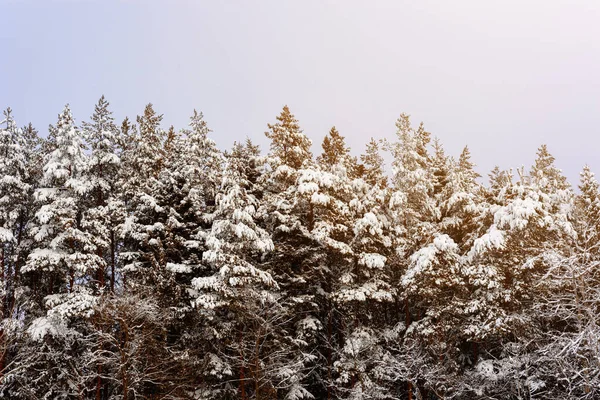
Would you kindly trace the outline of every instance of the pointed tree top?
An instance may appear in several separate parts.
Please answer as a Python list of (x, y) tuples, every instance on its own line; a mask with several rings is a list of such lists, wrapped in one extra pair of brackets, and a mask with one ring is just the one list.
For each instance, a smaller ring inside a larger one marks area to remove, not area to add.
[(566, 189), (570, 186), (567, 181), (561, 170), (554, 165), (555, 158), (550, 154), (545, 144), (540, 146), (537, 152), (537, 157), (531, 171), (530, 175), (533, 182), (541, 187), (549, 189), (553, 188), (560, 190)]
[(64, 129), (73, 125), (74, 125), (74, 118), (73, 118), (71, 110), (68, 103), (67, 103), (64, 108), (62, 112), (58, 115), (58, 118), (57, 129)]
[(583, 194), (597, 192), (599, 187), (599, 185), (595, 177), (595, 174), (591, 171), (590, 166), (586, 164), (583, 169), (580, 173), (580, 182), (579, 186), (578, 186)]
[(337, 130), (334, 125), (325, 137), (322, 143), (322, 153), (317, 160), (321, 165), (327, 169), (330, 169), (341, 162), (349, 165), (343, 165), (346, 167), (350, 167), (349, 163), (350, 157), (349, 158), (350, 149), (346, 146), (345, 139)]
[(312, 154), (310, 150), (312, 143), (304, 133), (300, 127), (298, 121), (285, 105), (283, 110), (277, 118), (277, 123), (268, 125), (269, 130), (265, 134), (271, 141), (271, 149), (270, 156), (278, 159), (278, 165), (282, 164), (295, 169), (299, 169), (308, 160), (312, 159)]

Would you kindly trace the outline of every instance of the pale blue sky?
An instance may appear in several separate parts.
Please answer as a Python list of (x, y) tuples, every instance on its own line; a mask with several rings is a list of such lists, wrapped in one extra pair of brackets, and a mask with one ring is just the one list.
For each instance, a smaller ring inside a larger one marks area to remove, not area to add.
[(416, 124), (423, 119), (428, 129), (442, 140), (448, 153), (455, 155), (468, 143), (480, 173), (485, 175), (496, 163), (503, 167), (532, 164), (538, 144), (546, 143), (573, 184), (586, 161), (600, 175), (600, 160), (597, 156), (600, 139), (600, 2), (596, 1), (341, 1), (100, 1), (0, 0), (0, 108), (11, 106), (20, 125), (32, 121), (43, 133), (68, 101), (78, 122), (88, 119), (99, 96), (105, 93), (118, 119), (139, 114), (146, 103), (153, 102), (157, 111), (165, 114), (164, 125), (185, 126), (194, 108), (203, 111), (218, 144), (223, 148), (248, 135), (267, 149), (263, 131), (287, 103), (318, 150), (323, 136), (335, 124), (358, 155), (370, 136), (393, 138), (395, 120), (402, 111), (411, 114)]

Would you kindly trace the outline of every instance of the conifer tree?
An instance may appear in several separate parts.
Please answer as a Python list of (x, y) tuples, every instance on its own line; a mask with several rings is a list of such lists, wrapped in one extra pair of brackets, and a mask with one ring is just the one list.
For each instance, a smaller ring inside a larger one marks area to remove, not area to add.
[(476, 180), (480, 176), (474, 169), (474, 165), (470, 160), (469, 150), (466, 146), (462, 152), (457, 163), (452, 158), (449, 162), (449, 174), (444, 188), (438, 199), (441, 214), (440, 231), (449, 235), (459, 246), (462, 254), (469, 250), (473, 240), (485, 230), (485, 208), (483, 204), (483, 190)]
[(331, 172), (335, 172), (335, 169), (343, 168), (348, 176), (353, 178), (356, 173), (357, 165), (355, 158), (351, 157), (350, 152), (350, 148), (346, 146), (344, 137), (340, 135), (336, 128), (332, 127), (327, 135), (324, 139), (322, 145), (322, 153), (316, 160), (323, 170)]
[[(255, 398), (260, 398), (262, 392), (270, 390), (264, 381), (272, 371), (265, 371), (263, 356), (255, 348), (251, 356), (245, 354), (248, 332), (257, 332), (261, 305), (274, 301), (268, 290), (277, 286), (270, 274), (259, 267), (255, 260), (260, 260), (260, 255), (273, 250), (273, 243), (268, 233), (256, 224), (255, 219), (258, 206), (258, 200), (246, 190), (251, 185), (245, 174), (246, 162), (244, 155), (245, 149), (241, 144), (235, 144), (233, 150), (228, 156), (221, 187), (216, 199), (215, 211), (209, 216), (212, 222), (212, 227), (209, 231), (201, 233), (208, 249), (203, 253), (203, 259), (211, 268), (212, 275), (197, 277), (192, 282), (192, 287), (198, 292), (194, 302), (195, 307), (213, 317), (215, 332), (221, 331), (216, 341), (224, 334), (223, 339), (231, 338), (233, 343), (219, 350), (233, 358), (225, 369), (231, 374), (234, 367), (239, 373), (240, 392), (243, 399), (248, 393), (253, 390)], [(209, 355), (214, 360), (223, 354), (218, 353)], [(221, 310), (228, 310), (230, 315), (222, 314)], [(248, 385), (247, 379), (253, 380), (254, 385)], [(265, 339), (258, 336), (256, 340)]]
[(152, 282), (161, 285), (161, 272), (166, 264), (163, 240), (165, 232), (164, 222), (168, 216), (168, 210), (158, 200), (162, 187), (159, 177), (165, 161), (165, 151), (163, 146), (166, 133), (159, 127), (163, 116), (155, 112), (152, 105), (148, 104), (145, 109), (143, 116), (138, 116), (139, 133), (134, 136), (136, 142), (124, 153), (124, 162), (127, 175), (122, 175), (120, 183), (123, 193), (123, 199), (126, 204), (128, 215), (121, 230), (121, 234), (125, 240), (125, 249), (120, 255), (123, 262), (123, 273), (130, 273), (144, 283)]
[(569, 188), (570, 186), (560, 170), (556, 167), (554, 165), (555, 158), (549, 153), (546, 145), (541, 145), (537, 152), (537, 157), (533, 166), (531, 169), (530, 176), (533, 184), (537, 185), (541, 188), (551, 190), (564, 190)]
[[(557, 397), (566, 396), (579, 399), (598, 397), (600, 378), (596, 372), (600, 366), (600, 318), (596, 311), (600, 305), (600, 277), (598, 244), (600, 200), (600, 187), (589, 167), (585, 166), (580, 175), (580, 193), (575, 200), (575, 217), (574, 227), (578, 236), (570, 243), (571, 251), (563, 258), (551, 265), (544, 284), (549, 290), (544, 298), (534, 304), (534, 308), (543, 319), (548, 322), (549, 331), (545, 336), (550, 340), (544, 340), (535, 353), (534, 374), (537, 380), (545, 383), (548, 392)], [(554, 380), (549, 377), (559, 378)]]
[(0, 124), (5, 126), (0, 127), (0, 289), (0, 376), (2, 376), (5, 368), (7, 353), (14, 338), (16, 332), (7, 329), (18, 315), (15, 311), (15, 293), (17, 289), (19, 268), (19, 247), (24, 233), (28, 215), (28, 206), (30, 202), (31, 186), (28, 182), (28, 166), (23, 131), (18, 129), (12, 115), (12, 110), (9, 108), (4, 111), (4, 119)]
[[(40, 189), (36, 189), (35, 197), (39, 207), (35, 215), (35, 223), (30, 233), (35, 245), (22, 269), (24, 283), (32, 293), (24, 309), (27, 332), (21, 339), (21, 348), (14, 361), (24, 366), (9, 372), (11, 381), (21, 390), (14, 396), (18, 398), (28, 390), (41, 396), (59, 396), (63, 393), (82, 394), (83, 389), (74, 387), (73, 382), (83, 383), (87, 379), (78, 373), (83, 361), (82, 355), (90, 344), (82, 334), (89, 330), (88, 320), (97, 301), (85, 284), (90, 275), (102, 261), (95, 253), (96, 248), (91, 237), (81, 226), (84, 199), (89, 190), (89, 185), (83, 179), (87, 162), (81, 135), (75, 125), (70, 109), (67, 105), (59, 117), (55, 132), (55, 149), (47, 155)], [(46, 368), (44, 373), (36, 376), (38, 368)], [(64, 349), (68, 357), (60, 353), (58, 349)]]
[(30, 273), (34, 283), (40, 285), (38, 294), (68, 293), (73, 291), (76, 279), (83, 277), (96, 267), (100, 261), (96, 255), (92, 254), (95, 248), (90, 235), (81, 230), (82, 200), (90, 189), (89, 182), (83, 181), (84, 174), (87, 162), (81, 135), (75, 126), (70, 110), (67, 105), (60, 115), (56, 130), (56, 149), (47, 156), (42, 181), (43, 186), (37, 190), (35, 195), (40, 207), (36, 214), (36, 224), (31, 233), (38, 246), (30, 255), (22, 272)]
[(109, 278), (110, 288), (114, 291), (116, 276), (116, 261), (118, 250), (117, 226), (124, 220), (124, 205), (120, 200), (118, 189), (118, 182), (120, 170), (120, 157), (118, 153), (120, 132), (114, 123), (114, 119), (108, 103), (103, 95), (96, 105), (90, 123), (83, 122), (82, 127), (82, 133), (89, 144), (91, 151), (86, 172), (86, 177), (90, 184), (90, 195), (82, 223), (88, 232), (92, 234), (98, 255), (104, 261), (99, 266), (96, 278), (98, 288), (103, 289), (106, 281), (106, 267), (110, 266)]
[(372, 137), (366, 147), (365, 153), (360, 156), (361, 163), (364, 169), (363, 179), (370, 185), (377, 185), (383, 188), (387, 186), (387, 182), (388, 180), (385, 174), (384, 167), (384, 160), (380, 153), (380, 147), (379, 142)]
[[(530, 181), (521, 171), (521, 179), (515, 183), (498, 173), (497, 183), (504, 182), (493, 203), (487, 207), (491, 224), (485, 233), (475, 240), (466, 258), (464, 271), (472, 294), (465, 308), (467, 312), (464, 330), (465, 339), (478, 344), (481, 350), (492, 347), (510, 349), (502, 354), (510, 354), (511, 359), (499, 359), (499, 363), (510, 363), (510, 373), (517, 377), (519, 369), (530, 362), (532, 348), (527, 345), (528, 340), (540, 340), (536, 336), (547, 322), (536, 308), (552, 289), (552, 280), (547, 279), (548, 274), (568, 256), (568, 244), (577, 236), (569, 216), (573, 200), (570, 190), (560, 183), (561, 179), (556, 174), (550, 181), (544, 178), (547, 171), (553, 170), (552, 164), (546, 163), (544, 168), (540, 168)], [(543, 153), (535, 165), (542, 166), (546, 157)], [(479, 360), (479, 366), (488, 365), (491, 361), (485, 358)]]
[(193, 320), (190, 302), (194, 300), (185, 291), (191, 284), (191, 279), (206, 267), (202, 262), (202, 253), (207, 250), (206, 244), (201, 237), (203, 232), (211, 228), (209, 215), (214, 211), (215, 198), (221, 182), (223, 163), (223, 156), (218, 150), (213, 140), (208, 137), (210, 131), (201, 113), (194, 111), (190, 121), (190, 129), (185, 129), (178, 133), (171, 129), (165, 143), (166, 166), (160, 174), (161, 190), (157, 197), (158, 202), (168, 208), (168, 217), (165, 223), (164, 245), (166, 250), (165, 257), (167, 270), (175, 276), (170, 281), (173, 286), (170, 297), (171, 306)]
[(22, 131), (18, 129), (12, 115), (12, 110), (9, 108), (3, 112), (5, 118), (0, 124), (5, 126), (0, 129), (0, 260), (0, 297), (2, 298), (1, 315), (7, 316), (9, 306), (8, 301), (11, 297), (14, 289), (14, 277), (16, 273), (15, 260), (17, 253), (18, 238), (23, 230), (24, 217), (28, 200), (28, 196), (31, 187), (28, 183), (28, 167), (25, 152), (25, 145)]
[(422, 124), (416, 131), (411, 125), (409, 116), (403, 113), (396, 123), (398, 141), (389, 146), (393, 156), (393, 182), (394, 190), (390, 206), (398, 211), (396, 217), (399, 225), (407, 229), (405, 238), (416, 243), (425, 239), (430, 235), (431, 224), (436, 218), (437, 210), (433, 199), (434, 183), (430, 166), (430, 158), (426, 147), (429, 142), (429, 135), (424, 129)]
[(431, 158), (431, 172), (433, 176), (434, 184), (433, 192), (434, 196), (439, 197), (440, 193), (444, 190), (447, 184), (448, 184), (451, 166), (451, 159), (445, 155), (444, 149), (439, 139), (435, 138), (433, 142), (433, 154)]
[(310, 150), (311, 142), (303, 133), (299, 125), (298, 121), (286, 105), (280, 114), (277, 118), (278, 123), (272, 124), (268, 124), (269, 130), (265, 134), (271, 141), (271, 162), (273, 169), (283, 166), (296, 170), (300, 168), (306, 161), (312, 159), (312, 154)]
[(217, 189), (220, 185), (223, 166), (223, 157), (220, 151), (216, 148), (216, 144), (209, 136), (210, 130), (203, 118), (203, 114), (195, 110), (190, 121), (190, 129), (183, 131), (184, 136), (183, 143), (186, 156), (185, 163), (181, 163), (181, 173), (186, 179), (185, 186), (183, 187), (184, 193), (187, 192), (188, 199), (184, 200), (198, 217), (204, 212), (206, 212), (208, 207), (214, 203)]
[(302, 182), (306, 179), (311, 180), (316, 171), (310, 151), (310, 141), (303, 133), (297, 121), (286, 106), (278, 117), (276, 124), (269, 124), (270, 131), (266, 132), (266, 136), (271, 139), (270, 151), (267, 157), (271, 169), (261, 178), (264, 195), (261, 210), (262, 222), (272, 234), (275, 250), (268, 255), (265, 261), (267, 267), (279, 285), (283, 301), (280, 315), (288, 321), (286, 328), (287, 333), (300, 343), (305, 343), (304, 348), (294, 348), (295, 353), (290, 356), (289, 376), (295, 383), (290, 393), (309, 393), (313, 395), (319, 390), (324, 390), (321, 382), (315, 382), (315, 376), (306, 376), (306, 371), (310, 371), (312, 359), (306, 338), (314, 340), (316, 331), (321, 329), (323, 325), (319, 318), (320, 308), (315, 298), (315, 291), (319, 284), (315, 279), (318, 275), (315, 266), (323, 256), (317, 251), (320, 245), (312, 233), (316, 226), (314, 196), (319, 200), (320, 196), (314, 194), (314, 183)]

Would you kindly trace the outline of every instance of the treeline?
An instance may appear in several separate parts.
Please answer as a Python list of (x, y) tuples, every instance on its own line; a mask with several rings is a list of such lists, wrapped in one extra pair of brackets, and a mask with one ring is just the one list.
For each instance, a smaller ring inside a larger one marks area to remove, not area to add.
[[(31, 124), (19, 129), (9, 108), (0, 129), (0, 397), (8, 399), (525, 399), (600, 399), (600, 192), (592, 171), (584, 167), (577, 194), (557, 168), (545, 145), (540, 147), (531, 170), (491, 171), (488, 184), (481, 184), (467, 148), (455, 160), (422, 125), (414, 127), (404, 113), (397, 121), (395, 141), (370, 141), (361, 157), (353, 157), (341, 134), (333, 127), (323, 140), (321, 156), (313, 158), (311, 144), (287, 106), (265, 132), (271, 143), (266, 156), (248, 139), (223, 152), (216, 147), (201, 113), (194, 112), (187, 129), (161, 129), (162, 117), (149, 104), (136, 120), (116, 123), (103, 96), (88, 121), (76, 124), (67, 105), (44, 139)], [(391, 152), (392, 173), (385, 173), (381, 151)]]

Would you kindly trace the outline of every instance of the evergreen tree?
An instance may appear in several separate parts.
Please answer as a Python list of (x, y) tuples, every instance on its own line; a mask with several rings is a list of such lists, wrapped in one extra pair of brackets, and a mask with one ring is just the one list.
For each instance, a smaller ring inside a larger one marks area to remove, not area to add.
[(484, 191), (476, 180), (480, 176), (474, 169), (474, 165), (470, 160), (469, 150), (465, 147), (456, 163), (450, 158), (448, 174), (444, 188), (438, 199), (441, 214), (440, 231), (449, 235), (459, 246), (462, 254), (468, 251), (474, 239), (481, 234), (483, 229), (487, 228), (485, 220), (486, 211), (483, 202)]
[(379, 151), (380, 147), (379, 142), (372, 138), (368, 144), (367, 143), (365, 153), (360, 156), (360, 160), (362, 161), (362, 165), (364, 169), (363, 178), (369, 185), (378, 185), (383, 188), (387, 186), (387, 182), (388, 180), (384, 170), (384, 160)]
[(271, 141), (271, 162), (273, 169), (283, 166), (293, 169), (299, 169), (308, 160), (312, 159), (312, 153), (310, 152), (311, 142), (303, 133), (299, 125), (298, 121), (286, 105), (280, 114), (277, 118), (278, 123), (272, 124), (268, 124), (269, 130), (265, 134)]
[[(30, 252), (26, 263), (21, 270), (24, 276), (24, 282), (31, 294), (23, 309), (27, 329), (14, 362), (23, 366), (9, 372), (10, 381), (14, 383), (16, 390), (13, 394), (16, 398), (22, 397), (27, 390), (40, 396), (60, 396), (67, 393), (83, 395), (84, 390), (77, 384), (84, 384), (87, 378), (81, 374), (83, 366), (83, 354), (90, 344), (83, 335), (89, 330), (88, 320), (92, 314), (97, 300), (89, 291), (86, 282), (102, 260), (94, 253), (96, 249), (91, 236), (81, 228), (84, 199), (90, 187), (83, 179), (87, 162), (81, 135), (75, 126), (70, 110), (67, 105), (59, 117), (55, 133), (56, 148), (47, 156), (40, 188), (36, 189), (35, 197), (39, 207), (35, 215), (35, 224), (30, 233), (37, 247)], [(38, 375), (38, 368), (44, 368), (45, 372)]]
[(5, 126), (0, 129), (0, 271), (0, 376), (3, 374), (7, 353), (14, 338), (8, 336), (14, 336), (16, 332), (7, 329), (18, 316), (15, 306), (15, 293), (19, 270), (19, 248), (25, 228), (28, 214), (28, 206), (30, 202), (31, 186), (28, 182), (28, 168), (23, 131), (18, 129), (12, 115), (12, 111), (9, 107), (3, 113), (5, 118), (0, 124)]
[(336, 128), (332, 127), (328, 134), (324, 139), (322, 145), (323, 152), (316, 160), (323, 170), (334, 172), (336, 169), (343, 168), (348, 176), (352, 177), (356, 174), (357, 164), (355, 158), (351, 157), (350, 152), (350, 148), (346, 146), (344, 137), (340, 135)]
[(29, 273), (34, 284), (39, 285), (37, 294), (41, 300), (45, 294), (68, 293), (74, 290), (75, 281), (86, 277), (91, 270), (95, 269), (100, 261), (93, 253), (95, 249), (91, 236), (82, 230), (81, 222), (83, 199), (90, 190), (89, 182), (83, 180), (87, 162), (81, 135), (75, 126), (70, 110), (67, 105), (59, 117), (56, 132), (56, 149), (48, 155), (43, 170), (42, 187), (36, 190), (35, 196), (40, 206), (36, 214), (36, 224), (31, 233), (38, 247), (30, 254), (22, 273)]
[(431, 158), (431, 172), (433, 175), (434, 184), (433, 193), (436, 198), (444, 190), (449, 180), (451, 159), (445, 155), (445, 152), (439, 139), (435, 138), (433, 142), (433, 154)]
[(315, 169), (309, 148), (311, 142), (302, 132), (297, 121), (285, 106), (283, 112), (277, 118), (279, 122), (275, 124), (269, 124), (270, 131), (265, 134), (271, 139), (271, 150), (267, 158), (271, 168), (262, 178), (261, 183), (264, 193), (260, 214), (262, 223), (271, 232), (275, 248), (265, 259), (266, 267), (280, 286), (282, 301), (281, 317), (288, 321), (285, 328), (286, 332), (299, 343), (305, 343), (302, 348), (295, 348), (287, 369), (290, 381), (295, 382), (289, 393), (296, 393), (299, 399), (301, 393), (315, 395), (317, 391), (324, 390), (322, 382), (316, 382), (318, 377), (305, 375), (311, 368), (316, 368), (306, 338), (314, 339), (317, 332), (323, 325), (319, 319), (320, 311), (315, 295), (319, 282), (314, 279), (319, 275), (314, 266), (320, 261), (322, 255), (317, 250), (320, 245), (312, 233), (316, 226), (314, 195), (317, 201), (323, 197), (314, 194), (314, 183), (302, 182), (313, 178)]
[(110, 266), (109, 280), (111, 290), (114, 290), (116, 278), (116, 259), (118, 251), (117, 234), (117, 226), (124, 220), (124, 205), (120, 200), (117, 186), (120, 172), (120, 157), (118, 152), (120, 133), (114, 122), (113, 114), (108, 108), (108, 102), (103, 95), (96, 105), (90, 123), (83, 122), (82, 127), (82, 134), (90, 145), (91, 151), (86, 172), (86, 177), (90, 185), (90, 194), (84, 215), (82, 224), (92, 236), (99, 256), (103, 261), (99, 266), (96, 277), (98, 288), (103, 289), (106, 281), (106, 267)]
[(533, 166), (531, 169), (530, 176), (533, 184), (535, 184), (542, 188), (550, 190), (554, 189), (559, 190), (564, 190), (570, 187), (566, 179), (562, 174), (560, 170), (554, 166), (555, 158), (549, 153), (546, 145), (541, 145), (537, 152), (537, 157)]
[[(251, 355), (245, 354), (248, 333), (260, 329), (260, 319), (257, 318), (263, 305), (274, 300), (267, 290), (277, 286), (270, 274), (259, 267), (256, 262), (261, 255), (273, 249), (273, 243), (268, 233), (256, 224), (255, 219), (258, 203), (257, 199), (246, 190), (251, 185), (245, 174), (246, 162), (244, 155), (245, 149), (241, 144), (236, 144), (227, 158), (227, 162), (220, 191), (217, 196), (215, 210), (210, 216), (212, 227), (210, 231), (201, 233), (208, 249), (203, 253), (203, 260), (212, 267), (213, 275), (194, 278), (192, 285), (198, 293), (194, 303), (196, 307), (210, 314), (219, 313), (209, 318), (214, 319), (216, 331), (222, 331), (214, 340), (230, 338), (234, 341), (225, 351), (233, 352), (231, 366), (225, 367), (230, 375), (233, 367), (239, 372), (240, 392), (243, 399), (247, 396), (247, 391), (254, 390), (254, 396), (258, 399), (263, 391), (267, 392), (274, 387), (268, 376), (274, 373), (264, 365), (263, 354), (251, 347)], [(245, 380), (251, 380), (254, 384), (251, 388)], [(224, 316), (219, 310), (229, 310)], [(215, 359), (219, 356), (213, 353), (210, 357)], [(256, 340), (266, 339), (257, 336)], [(256, 345), (266, 346), (263, 342)]]
[[(156, 285), (160, 285), (164, 283), (161, 278), (161, 274), (166, 264), (164, 254), (163, 238), (165, 231), (164, 221), (168, 218), (169, 209), (161, 205), (157, 197), (161, 194), (162, 186), (159, 177), (164, 164), (165, 152), (163, 145), (166, 133), (159, 127), (163, 116), (156, 113), (150, 103), (145, 108), (143, 116), (138, 116), (139, 133), (134, 136), (135, 141), (124, 154), (125, 171), (127, 175), (122, 175), (119, 184), (123, 193), (123, 199), (126, 204), (128, 217), (124, 222), (121, 231), (121, 235), (125, 240), (125, 248), (120, 255), (123, 262), (123, 270), (124, 274), (130, 274), (144, 284), (151, 282)], [(129, 130), (129, 124), (125, 129)]]

